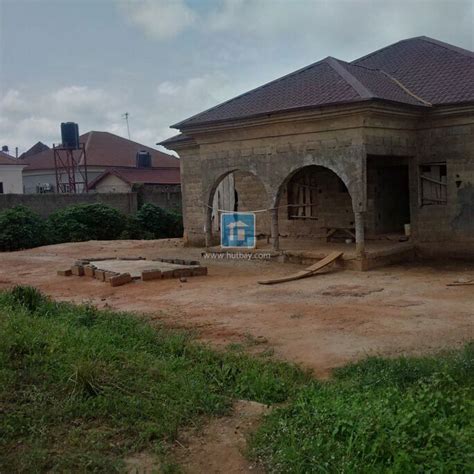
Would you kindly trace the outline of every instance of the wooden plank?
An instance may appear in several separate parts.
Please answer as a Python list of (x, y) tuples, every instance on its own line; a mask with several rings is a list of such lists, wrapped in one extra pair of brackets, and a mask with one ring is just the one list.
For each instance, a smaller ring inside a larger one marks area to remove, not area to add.
[(463, 281), (457, 281), (450, 283), (447, 284), (447, 286), (469, 286), (473, 285), (474, 287), (474, 278), (473, 280)]
[(331, 237), (336, 233), (339, 231), (344, 233), (350, 237), (355, 239), (355, 229), (353, 228), (346, 228), (341, 227), (337, 228), (326, 228), (326, 241), (329, 242), (330, 237)]
[(332, 252), (324, 258), (313, 265), (301, 271), (294, 274), (279, 278), (267, 280), (262, 280), (257, 283), (267, 285), (274, 284), (292, 281), (304, 278), (311, 276), (318, 271), (334, 262), (343, 255), (343, 252), (337, 251)]
[(447, 182), (440, 181), (430, 177), (423, 175), (421, 175), (421, 179), (441, 186), (447, 187)]
[(445, 203), (447, 202), (446, 199), (439, 199), (423, 197), (423, 201), (428, 201), (436, 203)]

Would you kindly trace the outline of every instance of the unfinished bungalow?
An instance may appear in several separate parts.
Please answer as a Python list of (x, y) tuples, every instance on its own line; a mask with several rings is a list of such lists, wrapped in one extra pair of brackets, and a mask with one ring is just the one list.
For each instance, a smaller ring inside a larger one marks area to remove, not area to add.
[(256, 211), (258, 246), (287, 254), (300, 252), (326, 253), (329, 248), (338, 248), (361, 269), (412, 256), (415, 251), (431, 255), (474, 256), (474, 53), (427, 37), (418, 37), (401, 41), (350, 62), (329, 57), (248, 92), (174, 125), (182, 133), (161, 143), (180, 154), (185, 240), (190, 245), (211, 246), (218, 242), (219, 233), (218, 214), (223, 210)]

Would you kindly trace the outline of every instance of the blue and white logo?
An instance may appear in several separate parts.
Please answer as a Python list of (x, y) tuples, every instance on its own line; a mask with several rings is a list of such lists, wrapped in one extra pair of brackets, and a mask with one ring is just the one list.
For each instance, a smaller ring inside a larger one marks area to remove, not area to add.
[(255, 248), (256, 244), (255, 227), (255, 214), (246, 212), (230, 212), (221, 214), (221, 246), (225, 248), (234, 248), (238, 247), (243, 248)]

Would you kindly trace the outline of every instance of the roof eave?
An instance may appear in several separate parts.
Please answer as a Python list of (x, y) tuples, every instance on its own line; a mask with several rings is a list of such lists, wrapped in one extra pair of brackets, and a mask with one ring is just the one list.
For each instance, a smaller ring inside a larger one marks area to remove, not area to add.
[(336, 102), (319, 106), (312, 106), (298, 107), (271, 112), (249, 115), (242, 117), (202, 122), (189, 124), (189, 126), (181, 129), (185, 133), (190, 133), (190, 131), (198, 130), (204, 128), (211, 128), (223, 126), (230, 124), (240, 125), (251, 120), (266, 118), (272, 118), (295, 112), (303, 112), (312, 111), (323, 113), (329, 109), (335, 108), (354, 107), (352, 106), (367, 105), (373, 103), (383, 103), (417, 111), (425, 110), (432, 107), (421, 104), (410, 104), (372, 97), (372, 98), (341, 102)]
[(27, 166), (23, 164), (11, 163), (0, 163), (0, 166), (6, 166), (18, 168), (22, 170)]
[(189, 142), (193, 142), (193, 138), (188, 136), (184, 137), (182, 136), (185, 135), (180, 133), (180, 134), (156, 143), (156, 145), (160, 145), (165, 147), (168, 145), (172, 145), (184, 143)]

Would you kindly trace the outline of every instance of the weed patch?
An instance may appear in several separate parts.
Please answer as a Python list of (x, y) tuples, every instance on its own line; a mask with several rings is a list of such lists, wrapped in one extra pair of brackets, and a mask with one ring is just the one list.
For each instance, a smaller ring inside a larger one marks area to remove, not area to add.
[(300, 473), (321, 472), (413, 473), (418, 472), (472, 472), (474, 467), (474, 419), (473, 400), (474, 378), (474, 344), (460, 350), (434, 357), (386, 359), (373, 357), (337, 370), (332, 380), (324, 383), (313, 382), (301, 390), (288, 406), (276, 410), (269, 416), (252, 441), (252, 455), (264, 462), (270, 472)]
[(153, 328), (132, 315), (97, 310), (92, 307), (53, 302), (32, 288), (18, 287), (0, 296), (0, 472), (41, 471), (86, 471), (115, 472), (123, 469), (122, 460), (128, 455), (144, 451), (157, 453), (163, 458), (168, 444), (174, 440), (180, 428), (197, 425), (204, 416), (228, 413), (234, 399), (248, 399), (270, 404), (283, 401), (295, 394), (297, 388), (308, 381), (308, 375), (288, 364), (265, 361), (240, 354), (218, 353), (195, 343), (187, 333)]

